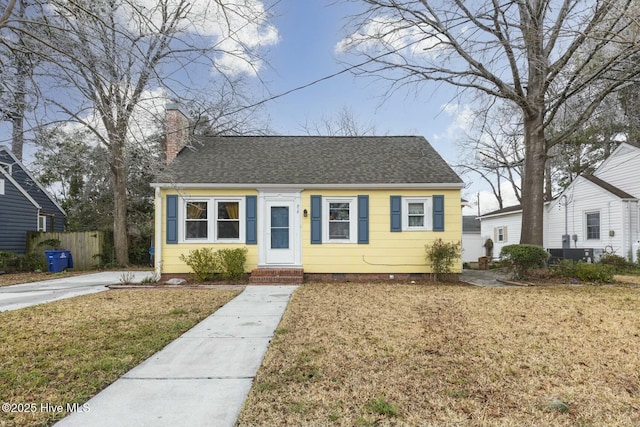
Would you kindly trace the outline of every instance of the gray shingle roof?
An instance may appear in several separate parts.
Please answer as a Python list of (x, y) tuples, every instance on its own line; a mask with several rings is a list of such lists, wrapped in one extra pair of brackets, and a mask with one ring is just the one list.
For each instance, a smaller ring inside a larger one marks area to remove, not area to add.
[(464, 234), (481, 234), (481, 224), (479, 219), (474, 215), (464, 215), (463, 218), (463, 225), (462, 229)]
[(303, 136), (228, 136), (224, 137), (202, 137), (190, 147), (184, 148), (165, 172), (156, 180), (163, 183), (252, 184), (451, 184), (461, 185), (462, 181), (458, 176), (422, 136), (349, 137)]

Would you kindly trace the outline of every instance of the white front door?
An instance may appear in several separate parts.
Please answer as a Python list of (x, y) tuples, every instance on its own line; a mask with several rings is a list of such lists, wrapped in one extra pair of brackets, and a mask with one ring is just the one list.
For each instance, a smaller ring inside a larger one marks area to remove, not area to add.
[(299, 193), (291, 194), (287, 193), (265, 194), (262, 212), (262, 234), (264, 238), (260, 239), (262, 262), (267, 265), (292, 266), (300, 264), (300, 231), (299, 208), (300, 204)]

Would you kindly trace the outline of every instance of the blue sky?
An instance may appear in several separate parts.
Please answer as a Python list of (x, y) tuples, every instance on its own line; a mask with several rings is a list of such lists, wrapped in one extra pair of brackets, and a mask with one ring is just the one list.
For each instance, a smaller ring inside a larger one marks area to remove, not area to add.
[[(269, 102), (266, 107), (275, 131), (285, 134), (302, 134), (304, 122), (319, 121), (322, 116), (328, 117), (345, 107), (353, 111), (358, 121), (364, 124), (374, 123), (377, 133), (395, 135), (421, 135), (427, 138), (438, 152), (450, 163), (456, 163), (457, 150), (454, 142), (447, 133), (453, 124), (454, 117), (443, 110), (444, 105), (450, 102), (456, 89), (447, 87), (435, 91), (435, 84), (428, 84), (417, 93), (413, 87), (411, 93), (401, 89), (389, 98), (384, 98), (387, 86), (372, 78), (356, 77), (349, 72)], [(354, 12), (353, 6), (324, 0), (282, 0), (275, 7), (272, 22), (278, 29), (280, 36), (279, 44), (271, 47), (267, 55), (268, 65), (261, 74), (272, 94), (278, 94), (339, 71), (345, 67), (338, 62), (335, 46), (347, 33), (344, 27), (350, 14)]]
[[(411, 86), (385, 96), (388, 86), (371, 77), (357, 77), (350, 73), (345, 73), (268, 102), (264, 106), (264, 111), (268, 115), (271, 128), (277, 133), (291, 135), (305, 134), (304, 123), (318, 122), (324, 117), (330, 117), (345, 108), (353, 112), (357, 121), (365, 126), (375, 125), (376, 133), (392, 135), (420, 135), (425, 137), (450, 165), (458, 162), (458, 138), (462, 137), (465, 124), (464, 117), (464, 106), (457, 106), (456, 88), (427, 82), (420, 87)], [(346, 27), (352, 14), (356, 12), (354, 4), (338, 0), (280, 0), (274, 2), (269, 23), (277, 29), (278, 41), (270, 44), (264, 55), (266, 63), (261, 68), (259, 79), (266, 85), (256, 84), (253, 99), (257, 101), (282, 93), (338, 72), (345, 69), (336, 50), (337, 43), (349, 34)], [(6, 123), (1, 123), (0, 128), (3, 143), (9, 144), (10, 131)], [(464, 192), (465, 197), (472, 198), (474, 193), (481, 189), (477, 183), (469, 190)], [(270, 2), (262, 0), (268, 8)]]

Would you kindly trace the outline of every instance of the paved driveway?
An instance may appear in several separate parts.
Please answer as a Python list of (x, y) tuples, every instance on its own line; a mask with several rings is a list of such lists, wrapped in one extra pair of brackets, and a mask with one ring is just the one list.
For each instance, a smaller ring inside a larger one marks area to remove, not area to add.
[(151, 277), (154, 273), (143, 271), (130, 272), (122, 271), (110, 271), (71, 277), (62, 278), (4, 287), (0, 287), (0, 312), (18, 309), (42, 303), (108, 290), (107, 285), (117, 284), (121, 283), (121, 279), (125, 277), (133, 282), (140, 282), (146, 277)]

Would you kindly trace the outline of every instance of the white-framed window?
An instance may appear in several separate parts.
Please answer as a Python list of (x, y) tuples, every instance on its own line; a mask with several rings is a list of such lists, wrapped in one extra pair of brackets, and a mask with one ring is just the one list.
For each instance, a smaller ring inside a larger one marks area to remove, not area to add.
[(331, 243), (357, 243), (357, 197), (330, 197), (324, 199), (325, 224), (323, 224), (324, 236), (324, 242)]
[(505, 226), (502, 226), (494, 228), (494, 241), (498, 243), (503, 243), (507, 242), (508, 237), (507, 232), (507, 227)]
[(403, 197), (402, 200), (402, 229), (405, 231), (418, 230), (422, 231), (427, 230), (432, 230), (432, 203), (431, 198), (421, 198)]
[(38, 218), (38, 226), (37, 231), (47, 231), (47, 216), (43, 215), (39, 215)]
[(600, 212), (585, 212), (585, 217), (586, 231), (585, 229), (586, 240), (600, 240)]
[(5, 193), (5, 183), (4, 179), (0, 179), (0, 195), (4, 195)]
[(205, 198), (183, 198), (182, 203), (183, 221), (181, 221), (181, 234), (183, 242), (244, 242), (244, 222), (245, 214), (244, 197), (207, 197)]
[(184, 216), (185, 220), (184, 231), (185, 229), (184, 236), (185, 240), (207, 240), (209, 236), (209, 230), (208, 218), (209, 214), (208, 201), (204, 200), (187, 200), (185, 203), (185, 212)]

